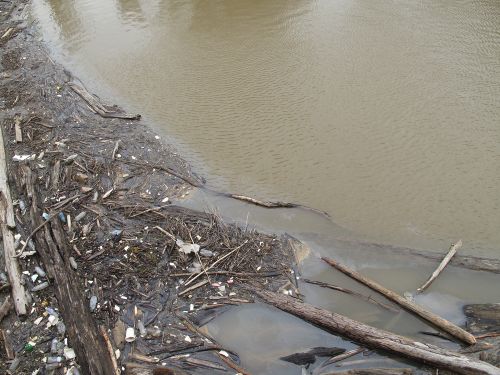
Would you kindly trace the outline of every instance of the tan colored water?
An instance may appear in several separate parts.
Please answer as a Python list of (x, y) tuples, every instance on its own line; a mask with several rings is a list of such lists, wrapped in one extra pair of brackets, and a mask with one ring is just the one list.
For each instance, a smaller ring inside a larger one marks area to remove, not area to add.
[[(452, 240), (464, 239), (463, 252), (500, 257), (500, 3), (496, 0), (388, 1), (268, 0), (143, 0), (41, 0), (33, 3), (33, 13), (40, 23), (43, 37), (53, 46), (53, 53), (94, 91), (146, 116), (160, 134), (172, 141), (216, 189), (261, 197), (299, 202), (326, 211), (355, 238), (443, 251)], [(435, 266), (373, 253), (369, 245), (347, 250), (332, 240), (342, 230), (311, 214), (288, 211), (268, 212), (232, 202), (214, 201), (223, 211), (245, 222), (249, 212), (258, 225), (300, 234), (317, 254), (334, 255), (400, 292), (416, 289)], [(301, 370), (275, 359), (296, 349), (321, 345), (336, 340), (270, 310), (252, 306), (221, 316), (209, 328), (223, 344), (243, 353), (245, 364), (256, 373), (290, 374)], [(500, 299), (497, 276), (449, 268), (427, 294), (419, 297), (422, 304), (457, 322), (463, 318), (460, 311), (463, 302), (494, 302)], [(308, 300), (365, 322), (413, 336), (427, 326), (403, 313), (395, 316), (349, 297), (304, 286)], [(305, 276), (364, 290), (311, 258), (304, 266)], [(197, 195), (198, 205), (206, 197)]]

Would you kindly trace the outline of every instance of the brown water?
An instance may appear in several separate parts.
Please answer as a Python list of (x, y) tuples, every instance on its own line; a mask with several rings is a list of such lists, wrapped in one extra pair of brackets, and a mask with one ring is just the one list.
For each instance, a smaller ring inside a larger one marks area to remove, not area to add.
[[(415, 290), (436, 265), (377, 253), (368, 244), (347, 248), (334, 240), (340, 235), (374, 241), (444, 251), (452, 240), (464, 239), (463, 252), (500, 257), (500, 2), (496, 0), (388, 1), (268, 0), (99, 0), (40, 0), (33, 3), (33, 14), (40, 24), (43, 38), (51, 45), (54, 56), (82, 79), (90, 90), (144, 115), (160, 135), (174, 142), (199, 173), (206, 176), (212, 188), (260, 197), (298, 202), (329, 212), (338, 227), (311, 213), (284, 210), (272, 212), (196, 193), (193, 205), (217, 206), (224, 215), (268, 229), (290, 232), (308, 242), (315, 255), (328, 254), (348, 263), (398, 291)], [(244, 353), (245, 364), (258, 373), (293, 373), (290, 367), (275, 359), (299, 347), (318, 346), (335, 339), (308, 327), (311, 342), (303, 343), (303, 325), (290, 332), (293, 321), (272, 310), (252, 306), (222, 316), (208, 328), (226, 345)], [(457, 322), (462, 321), (461, 307), (464, 302), (494, 302), (500, 300), (499, 277), (451, 268), (418, 300), (422, 304)], [(303, 286), (307, 300), (377, 326), (416, 337), (425, 324), (402, 313), (393, 315), (350, 297)], [(312, 255), (303, 266), (305, 276), (363, 289), (324, 266)], [(252, 308), (261, 311), (260, 321)], [(277, 337), (286, 337), (287, 346)], [(276, 327), (271, 334), (265, 327)]]

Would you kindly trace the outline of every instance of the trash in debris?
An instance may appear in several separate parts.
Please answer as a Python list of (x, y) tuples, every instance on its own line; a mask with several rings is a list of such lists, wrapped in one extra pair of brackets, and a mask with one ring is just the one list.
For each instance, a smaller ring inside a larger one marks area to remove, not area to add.
[(58, 215), (58, 216), (62, 223), (66, 223), (66, 219), (64, 213), (62, 212), (61, 211)]
[(40, 291), (48, 287), (49, 285), (49, 283), (48, 282), (44, 282), (42, 283), (37, 285), (30, 290), (34, 292)]
[(13, 161), (19, 162), (24, 161), (31, 160), (35, 160), (36, 156), (36, 154), (31, 154), (33, 155), (14, 155), (13, 157)]
[(44, 271), (41, 267), (37, 266), (36, 265), (34, 269), (37, 274), (41, 277), (45, 277), (46, 275), (45, 271)]
[(69, 257), (69, 262), (71, 267), (75, 270), (77, 270), (77, 263), (74, 257)]
[(116, 229), (111, 231), (112, 239), (115, 241), (119, 241), (121, 238), (123, 232), (124, 231), (120, 229)]
[(48, 213), (43, 213), (42, 216), (44, 219), (44, 220), (48, 220), (50, 216), (49, 215)]
[(65, 347), (63, 353), (64, 353), (64, 357), (68, 360), (70, 360), (76, 358), (76, 355), (73, 349), (68, 347)]
[(132, 327), (128, 327), (126, 330), (125, 337), (125, 341), (130, 343), (131, 342), (135, 341), (136, 337), (135, 333), (135, 329)]
[(86, 212), (84, 211), (80, 213), (75, 217), (75, 222), (79, 222), (81, 220), (86, 216)]
[(177, 239), (176, 242), (177, 246), (179, 247), (179, 251), (185, 254), (189, 254), (192, 253), (196, 254), (199, 252), (200, 248), (201, 247), (197, 244), (192, 244), (184, 243), (181, 239)]
[(90, 309), (91, 312), (92, 310), (92, 312), (96, 309), (97, 303), (97, 296), (93, 295), (94, 296), (91, 296), (89, 305)]
[(199, 253), (201, 256), (208, 257), (213, 257), (215, 255), (214, 252), (211, 251), (207, 249), (201, 249)]

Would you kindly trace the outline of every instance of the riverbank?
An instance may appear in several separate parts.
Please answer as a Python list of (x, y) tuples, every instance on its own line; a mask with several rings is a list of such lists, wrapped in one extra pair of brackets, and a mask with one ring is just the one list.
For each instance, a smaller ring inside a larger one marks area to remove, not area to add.
[[(35, 30), (24, 18), (24, 1), (10, 9), (10, 3), (2, 2), (2, 17), (0, 29), (1, 97), (1, 123), (6, 154), (8, 180), (13, 202), (12, 225), (7, 222), (2, 229), (13, 238), (12, 249), (19, 256), (3, 259), (19, 265), (20, 289), (26, 292), (26, 310), (20, 319), (11, 311), (1, 323), (3, 347), (0, 372), (17, 363), (17, 373), (31, 373), (41, 368), (75, 374), (76, 364), (86, 373), (114, 373), (123, 368), (129, 373), (180, 374), (248, 372), (240, 366), (237, 354), (213, 341), (201, 327), (233, 306), (254, 302), (256, 290), (265, 289), (289, 296), (277, 307), (290, 305), (289, 297), (300, 297), (292, 248), (293, 240), (256, 232), (225, 223), (217, 215), (181, 208), (175, 204), (203, 182), (178, 155), (144, 124), (136, 120), (108, 117), (133, 117), (113, 106), (103, 106), (101, 100), (84, 90), (84, 85), (61, 66), (53, 62)], [(2, 301), (8, 300), (8, 291), (15, 283), (3, 283)], [(343, 351), (327, 348), (330, 357)], [(23, 304), (13, 300), (18, 313)]]

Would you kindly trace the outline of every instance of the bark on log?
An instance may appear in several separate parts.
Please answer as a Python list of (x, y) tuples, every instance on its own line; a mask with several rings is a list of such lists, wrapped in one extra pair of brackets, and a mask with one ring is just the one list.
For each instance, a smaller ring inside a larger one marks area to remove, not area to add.
[(475, 344), (476, 340), (473, 335), (445, 319), (433, 313), (410, 301), (396, 293), (386, 288), (374, 281), (343, 265), (331, 259), (325, 257), (321, 257), (325, 262), (347, 275), (351, 277), (388, 298), (407, 310), (417, 315), (423, 319), (456, 338), (468, 344)]
[[(59, 303), (60, 311), (67, 329), (69, 340), (77, 355), (78, 362), (84, 374), (101, 375), (114, 374), (115, 366), (107, 348), (105, 340), (99, 331), (96, 323), (90, 313), (88, 305), (78, 280), (68, 261), (69, 250), (60, 222), (55, 220), (45, 225), (35, 235), (35, 242), (39, 253), (46, 268), (54, 279), (54, 287), (56, 296)], [(29, 169), (25, 169), (27, 187), (32, 193), (31, 213), (32, 227), (38, 227), (42, 222), (41, 213), (38, 201), (38, 194), (35, 189), (34, 180)]]
[(434, 366), (438, 368), (451, 370), (459, 374), (472, 375), (484, 374), (493, 375), (500, 375), (500, 369), (488, 363), (470, 358), (458, 353), (440, 348), (433, 345), (412, 340), (408, 338), (366, 325), (343, 316), (299, 301), (291, 297), (263, 290), (251, 290), (265, 301), (281, 310), (301, 318), (319, 327), (340, 335), (370, 348), (382, 350), (406, 357), (425, 364)]

